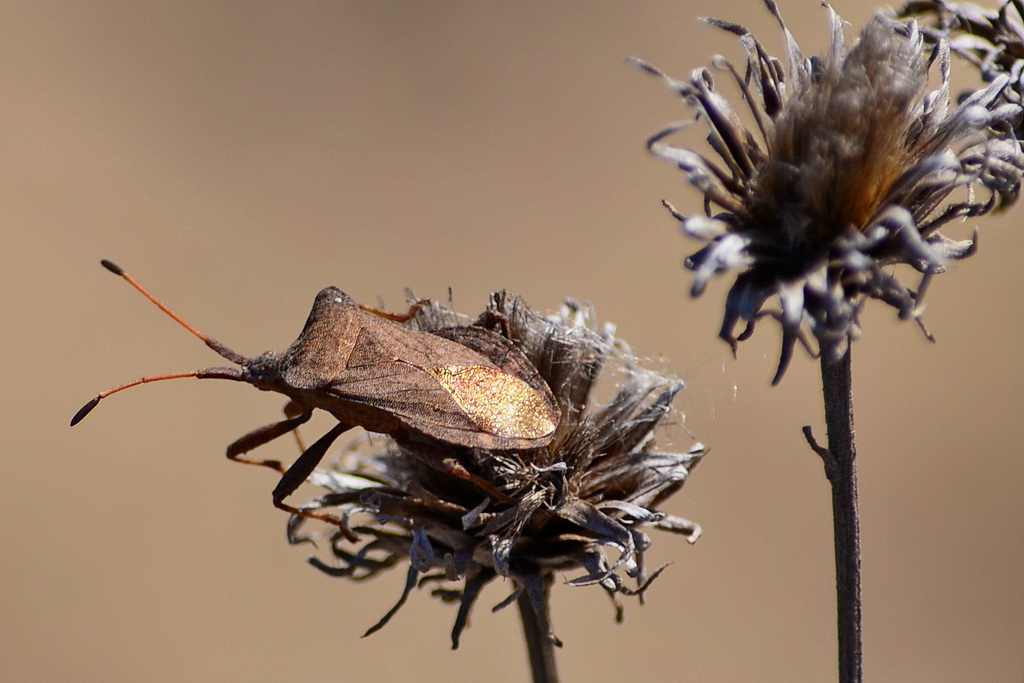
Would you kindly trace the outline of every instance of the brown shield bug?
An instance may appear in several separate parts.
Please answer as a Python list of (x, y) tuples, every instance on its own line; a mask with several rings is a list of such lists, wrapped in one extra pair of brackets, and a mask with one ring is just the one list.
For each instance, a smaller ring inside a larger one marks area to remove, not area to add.
[[(453, 327), (427, 333), (399, 325), (410, 318), (422, 303), (414, 305), (407, 314), (397, 315), (362, 306), (334, 286), (318, 293), (311, 312), (297, 340), (285, 350), (247, 357), (198, 331), (153, 296), (121, 268), (104, 259), (103, 266), (132, 285), (156, 305), (236, 367), (212, 367), (193, 371), (144, 377), (104, 391), (83, 406), (70, 422), (74, 427), (106, 396), (144, 383), (188, 377), (241, 381), (288, 396), (284, 420), (252, 430), (227, 447), (228, 459), (269, 467), (283, 474), (272, 495), (275, 506), (292, 513), (341, 524), (335, 517), (289, 506), (283, 501), (309, 477), (338, 435), (356, 426), (400, 438), (488, 449), (526, 449), (543, 447), (553, 440), (560, 413), (552, 393), (525, 355), (503, 336), (479, 327)], [(340, 422), (311, 446), (287, 469), (278, 461), (246, 458), (246, 452), (299, 428), (317, 408), (329, 412)], [(504, 496), (463, 469), (461, 476), (484, 487), (490, 495)], [(461, 466), (449, 460), (433, 464), (459, 473)]]

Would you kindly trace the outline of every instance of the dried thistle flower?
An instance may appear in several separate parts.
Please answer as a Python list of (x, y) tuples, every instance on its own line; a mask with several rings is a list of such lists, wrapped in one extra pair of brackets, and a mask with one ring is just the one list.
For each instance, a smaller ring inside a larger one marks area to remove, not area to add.
[(1004, 74), (1010, 77), (1009, 87), (1002, 93), (1010, 101), (1021, 105), (1024, 94), (1024, 5), (1020, 0), (1010, 0), (1002, 3), (997, 11), (972, 3), (951, 3), (940, 0), (912, 0), (899, 9), (898, 16), (905, 18), (913, 17), (927, 20), (921, 30), (930, 43), (936, 43), (947, 38), (952, 51), (976, 67), (985, 82), (992, 82)]
[[(782, 351), (774, 383), (784, 375), (798, 339), (810, 350), (807, 329), (817, 340), (818, 352), (837, 360), (860, 333), (859, 312), (868, 299), (879, 299), (920, 324), (921, 300), (930, 278), (944, 269), (948, 260), (965, 258), (975, 251), (976, 239), (953, 241), (938, 231), (953, 219), (983, 215), (1017, 198), (1024, 162), (1011, 128), (1021, 109), (1000, 99), (1010, 78), (1001, 75), (950, 111), (950, 58), (945, 40), (928, 49), (915, 25), (877, 16), (864, 27), (851, 50), (845, 48), (841, 18), (826, 5), (831, 24), (832, 44), (824, 56), (805, 59), (772, 0), (764, 2), (783, 30), (789, 63), (784, 68), (745, 27), (711, 18), (708, 23), (738, 36), (748, 59), (743, 77), (721, 56), (711, 63), (737, 83), (756, 128), (752, 132), (716, 87), (710, 70), (696, 69), (687, 82), (676, 80), (638, 59), (639, 66), (663, 78), (710, 127), (708, 141), (724, 167), (697, 152), (663, 142), (665, 138), (690, 124), (673, 125), (648, 140), (652, 153), (678, 166), (704, 198), (704, 215), (684, 216), (666, 203), (686, 235), (708, 243), (685, 261), (695, 274), (690, 294), (698, 296), (712, 276), (734, 269), (741, 270), (728, 294), (720, 336), (733, 347), (752, 333), (757, 319), (769, 314), (782, 324)], [(915, 291), (902, 284), (889, 267), (907, 264), (924, 275)], [(926, 91), (929, 68), (938, 62), (938, 89)], [(766, 311), (765, 304), (772, 296), (778, 296), (780, 311)], [(738, 337), (733, 330), (741, 319), (748, 324)], [(963, 196), (954, 201), (950, 196), (957, 189)]]
[[(408, 562), (406, 586), (398, 604), (366, 633), (380, 629), (401, 606), (414, 586), (431, 585), (435, 596), (461, 603), (451, 637), (455, 648), (482, 587), (497, 577), (511, 578), (514, 590), (496, 609), (509, 605), (525, 593), (536, 614), (547, 615), (546, 596), (555, 572), (583, 572), (568, 582), (573, 585), (597, 584), (611, 595), (642, 595), (659, 570), (647, 576), (644, 556), (652, 542), (643, 529), (654, 528), (681, 534), (692, 543), (700, 536), (700, 526), (659, 510), (659, 506), (681, 487), (705, 451), (698, 442), (683, 454), (655, 450), (654, 432), (674, 413), (670, 404), (684, 383), (638, 367), (626, 346), (614, 338), (613, 328), (594, 329), (591, 312), (569, 301), (559, 314), (546, 318), (531, 311), (519, 297), (497, 292), (476, 324), (501, 330), (527, 355), (554, 392), (562, 415), (553, 443), (534, 450), (496, 451), (458, 447), (434, 441), (387, 440), (385, 448), (369, 454), (352, 449), (330, 467), (317, 470), (308, 480), (325, 491), (304, 508), (330, 508), (360, 540), (353, 544), (339, 528), (328, 534), (329, 559), (311, 558), (311, 564), (332, 575), (361, 580)], [(428, 331), (469, 323), (468, 319), (436, 304), (421, 309), (409, 324)], [(620, 365), (625, 379), (608, 402), (597, 405), (594, 392), (603, 369), (611, 363)], [(303, 531), (307, 519), (292, 517), (288, 536), (293, 544), (317, 540)], [(542, 626), (555, 643), (549, 623)]]

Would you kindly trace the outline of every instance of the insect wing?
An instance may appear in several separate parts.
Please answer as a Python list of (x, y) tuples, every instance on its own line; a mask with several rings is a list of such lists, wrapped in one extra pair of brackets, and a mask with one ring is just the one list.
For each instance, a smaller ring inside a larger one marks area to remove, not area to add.
[(451, 340), (485, 357), (503, 371), (520, 379), (542, 395), (549, 418), (556, 423), (560, 417), (556, 402), (548, 385), (524, 353), (509, 340), (495, 332), (476, 326), (447, 327), (432, 333)]
[(498, 449), (539, 447), (551, 441), (557, 420), (557, 408), (552, 420), (553, 399), (540, 377), (546, 396), (517, 374), (510, 373), (470, 347), (446, 337), (390, 325), (386, 328), (398, 328), (400, 335), (389, 329), (387, 335), (377, 335), (370, 326), (362, 330), (344, 372), (330, 384), (330, 393), (342, 399), (371, 406), (399, 419), (412, 428), (435, 438), (458, 445)]

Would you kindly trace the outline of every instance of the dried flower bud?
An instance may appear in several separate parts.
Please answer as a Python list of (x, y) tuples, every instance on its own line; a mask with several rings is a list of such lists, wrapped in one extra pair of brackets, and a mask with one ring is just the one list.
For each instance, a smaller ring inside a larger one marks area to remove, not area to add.
[[(337, 528), (329, 537), (330, 559), (312, 558), (311, 562), (327, 573), (359, 580), (407, 562), (407, 582), (401, 600), (368, 634), (383, 626), (404, 602), (414, 585), (432, 585), (436, 596), (461, 603), (451, 639), (456, 647), (470, 610), (484, 585), (499, 576), (512, 579), (515, 592), (498, 606), (505, 607), (525, 592), (537, 614), (548, 614), (543, 598), (555, 572), (575, 572), (571, 585), (598, 584), (611, 595), (641, 595), (659, 570), (648, 576), (644, 559), (652, 541), (643, 530), (650, 527), (680, 534), (693, 543), (701, 533), (698, 525), (662, 512), (659, 506), (680, 488), (705, 451), (698, 442), (683, 454), (655, 450), (655, 430), (675, 414), (670, 405), (683, 383), (639, 367), (627, 348), (613, 336), (613, 328), (594, 329), (591, 312), (569, 301), (559, 314), (545, 318), (531, 311), (520, 298), (502, 292), (493, 295), (487, 310), (475, 323), (503, 332), (526, 354), (553, 391), (562, 414), (553, 443), (534, 450), (499, 451), (465, 448), (428, 440), (388, 440), (386, 447), (369, 455), (355, 451), (344, 454), (334, 466), (316, 471), (309, 480), (326, 491), (305, 507), (333, 509), (361, 541), (352, 544)], [(409, 324), (430, 332), (470, 321), (437, 304), (421, 309)], [(617, 365), (625, 377), (610, 400), (598, 406), (594, 393), (605, 366)], [(307, 520), (293, 516), (288, 530), (292, 544), (314, 539), (302, 531)]]
[[(808, 329), (828, 358), (840, 358), (860, 332), (859, 313), (867, 299), (879, 299), (920, 324), (921, 301), (930, 277), (943, 271), (948, 260), (965, 258), (975, 251), (975, 240), (953, 241), (938, 231), (953, 219), (980, 216), (1017, 199), (1024, 161), (1012, 129), (1021, 109), (1000, 99), (1010, 79), (1004, 75), (951, 109), (949, 46), (942, 40), (928, 48), (914, 23), (900, 23), (878, 15), (863, 28), (851, 50), (845, 46), (841, 19), (826, 5), (831, 22), (832, 44), (825, 55), (805, 59), (772, 0), (765, 3), (782, 28), (789, 57), (784, 68), (745, 27), (718, 20), (706, 21), (739, 37), (748, 59), (744, 76), (721, 57), (713, 63), (738, 85), (757, 129), (752, 132), (717, 89), (709, 69), (697, 69), (688, 81), (675, 80), (637, 59), (642, 68), (663, 78), (710, 127), (709, 143), (724, 167), (695, 151), (665, 143), (665, 139), (685, 126), (672, 126), (649, 139), (650, 151), (686, 172), (687, 181), (704, 196), (705, 215), (686, 216), (667, 205), (685, 234), (708, 244), (688, 258), (685, 265), (695, 272), (691, 293), (698, 296), (712, 276), (734, 269), (741, 270), (727, 297), (720, 336), (733, 346), (750, 335), (757, 320), (769, 314), (782, 324), (782, 352), (774, 383), (784, 375), (798, 339), (811, 350)], [(916, 290), (902, 284), (889, 267), (907, 264), (924, 275)], [(929, 68), (938, 62), (938, 89), (927, 91)], [(766, 311), (765, 304), (777, 295), (779, 311)], [(747, 327), (738, 337), (733, 331), (741, 319)]]

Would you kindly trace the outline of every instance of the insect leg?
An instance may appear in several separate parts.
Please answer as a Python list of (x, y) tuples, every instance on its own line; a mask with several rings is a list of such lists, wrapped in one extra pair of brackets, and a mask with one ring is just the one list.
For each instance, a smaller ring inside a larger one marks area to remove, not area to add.
[(409, 310), (403, 314), (390, 312), (360, 304), (359, 307), (362, 310), (395, 322), (402, 323), (406, 322), (410, 319), (422, 308), (430, 304), (430, 299), (421, 299), (410, 306)]
[(455, 477), (463, 479), (475, 485), (499, 502), (511, 502), (510, 498), (485, 479), (477, 475), (471, 473), (456, 459), (452, 457), (445, 457), (438, 460), (436, 464), (430, 463), (432, 467), (434, 467)]
[(284, 474), (272, 493), (274, 505), (278, 508), (299, 516), (321, 520), (337, 526), (352, 540), (354, 540), (351, 533), (340, 519), (335, 516), (306, 509), (302, 509), (283, 503), (284, 499), (293, 493), (310, 475), (323, 458), (331, 444), (344, 432), (351, 429), (351, 425), (339, 423), (319, 439), (300, 456)]
[(508, 315), (502, 312), (488, 309), (477, 318), (473, 325), (482, 327), (491, 331), (499, 330), (499, 334), (507, 340), (511, 340), (510, 321)]
[[(305, 410), (301, 405), (293, 400), (289, 400), (283, 409), (284, 413), (287, 418), (295, 418), (302, 414)], [(299, 449), (300, 453), (304, 452), (307, 448), (297, 427), (293, 430), (293, 434)]]
[(416, 449), (410, 451), (422, 462), (433, 469), (469, 482), (489, 495), (498, 502), (510, 502), (509, 496), (499, 490), (492, 484), (481, 476), (471, 473), (458, 460), (441, 449), (429, 446), (422, 442), (416, 441)]
[(246, 453), (278, 437), (293, 431), (310, 419), (312, 412), (307, 411), (289, 419), (260, 427), (244, 435), (228, 446), (227, 451), (227, 457), (232, 460), (238, 462), (269, 467), (283, 474), (287, 471), (281, 462), (276, 460), (260, 460), (241, 457)]

